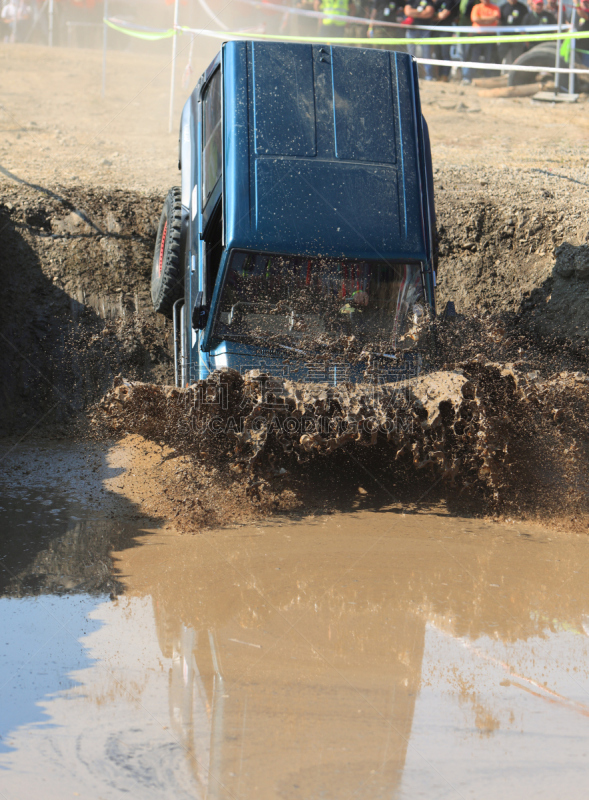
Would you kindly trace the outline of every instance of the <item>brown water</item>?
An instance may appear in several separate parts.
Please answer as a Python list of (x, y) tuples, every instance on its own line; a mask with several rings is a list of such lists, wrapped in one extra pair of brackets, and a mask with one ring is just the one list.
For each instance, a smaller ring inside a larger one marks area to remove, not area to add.
[[(4, 654), (0, 662), (1, 704), (9, 709), (0, 740), (0, 796), (9, 800), (34, 797), (141, 798), (477, 798), (586, 798), (589, 745), (589, 543), (586, 537), (515, 524), (505, 526), (433, 513), (408, 515), (391, 510), (333, 515), (190, 535), (143, 529), (133, 541), (119, 534), (114, 564), (125, 593), (111, 600), (97, 583), (90, 592), (0, 598)], [(74, 527), (85, 540), (104, 535), (107, 506), (81, 511), (65, 499), (50, 520), (62, 521), (65, 542)], [(16, 493), (4, 503), (3, 532), (18, 533), (16, 505), (34, 507), (29, 535), (43, 531), (50, 519), (37, 488), (35, 497)], [(70, 580), (75, 580), (75, 548), (50, 546), (53, 557), (70, 565)]]

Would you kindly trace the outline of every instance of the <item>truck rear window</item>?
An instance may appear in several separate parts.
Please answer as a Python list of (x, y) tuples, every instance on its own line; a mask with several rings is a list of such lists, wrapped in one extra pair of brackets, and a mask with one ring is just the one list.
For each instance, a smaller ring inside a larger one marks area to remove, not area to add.
[(311, 344), (329, 344), (351, 334), (364, 343), (370, 342), (389, 349), (402, 347), (412, 327), (424, 313), (421, 265), (388, 263), (381, 261), (354, 261), (293, 257), (235, 252), (231, 256), (214, 330), (214, 338), (227, 340), (306, 345)]

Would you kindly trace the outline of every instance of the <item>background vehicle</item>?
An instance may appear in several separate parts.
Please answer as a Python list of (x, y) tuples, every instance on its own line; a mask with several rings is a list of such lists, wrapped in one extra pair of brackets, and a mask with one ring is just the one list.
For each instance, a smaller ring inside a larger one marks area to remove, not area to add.
[(413, 326), (435, 311), (435, 217), (429, 136), (420, 109), (416, 64), (409, 55), (387, 51), (287, 43), (227, 42), (198, 83), (183, 110), (180, 133), (181, 189), (172, 189), (166, 199), (157, 237), (152, 278), (154, 308), (175, 320), (176, 384), (186, 385), (219, 368), (233, 368), (242, 372), (256, 368), (280, 377), (335, 383), (362, 379), (368, 362), (382, 372), (381, 380), (393, 380), (419, 368), (419, 355), (414, 349)]
[[(515, 60), (513, 64), (525, 66), (538, 66), (538, 73), (513, 71), (509, 73), (509, 85), (512, 86), (537, 82), (543, 71), (544, 67), (554, 67), (556, 58), (556, 42), (544, 42), (529, 49)], [(561, 74), (558, 81), (560, 90), (568, 93), (570, 76), (566, 74)], [(588, 82), (586, 76), (575, 75), (575, 85), (587, 91)], [(575, 67), (581, 69), (587, 68), (578, 57), (575, 61)], [(552, 81), (555, 74), (545, 73)], [(560, 63), (568, 67), (568, 61), (565, 65), (563, 58)]]

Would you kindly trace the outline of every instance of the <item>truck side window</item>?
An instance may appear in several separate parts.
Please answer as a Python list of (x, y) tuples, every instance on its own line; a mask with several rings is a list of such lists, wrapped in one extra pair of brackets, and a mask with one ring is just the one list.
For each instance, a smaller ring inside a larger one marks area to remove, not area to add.
[(204, 209), (221, 175), (222, 167), (222, 116), (221, 93), (221, 72), (218, 68), (206, 86), (203, 98), (203, 134), (202, 173), (203, 177), (202, 186), (202, 208)]
[(215, 208), (210, 221), (207, 232), (205, 261), (206, 265), (206, 287), (207, 301), (211, 300), (217, 277), (221, 258), (223, 250), (222, 241), (222, 208), (221, 203), (218, 203)]

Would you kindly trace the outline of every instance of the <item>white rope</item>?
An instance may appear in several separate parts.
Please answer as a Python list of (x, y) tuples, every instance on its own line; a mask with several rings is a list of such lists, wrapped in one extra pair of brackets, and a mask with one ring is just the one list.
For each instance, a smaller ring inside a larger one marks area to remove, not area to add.
[[(491, 64), (483, 62), (468, 62), (449, 60), (443, 60), (420, 58), (415, 58), (416, 63), (431, 65), (465, 67), (480, 70), (487, 69), (501, 71), (514, 71), (540, 73), (577, 74), (589, 76), (589, 69), (579, 69), (517, 65), (497, 64)], [(414, 40), (417, 44), (420, 40)]]

